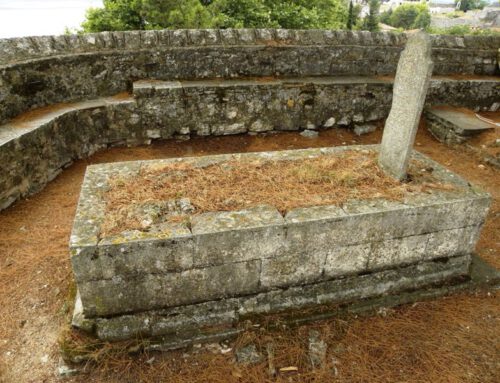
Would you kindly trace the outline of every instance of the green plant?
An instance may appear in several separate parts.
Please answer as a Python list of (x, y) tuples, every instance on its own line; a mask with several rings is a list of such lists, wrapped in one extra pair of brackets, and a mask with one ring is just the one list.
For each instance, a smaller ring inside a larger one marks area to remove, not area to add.
[(446, 28), (442, 28), (430, 27), (426, 29), (427, 32), (432, 34), (455, 35), (487, 35), (500, 36), (500, 32), (495, 30), (489, 29), (473, 29), (467, 25), (458, 25), (452, 27)]
[[(119, 30), (134, 30), (173, 28), (207, 28), (211, 27), (224, 28), (262, 28), (269, 27), (299, 29), (322, 28), (340, 28), (346, 26), (347, 16), (347, 4), (342, 0), (191, 0), (104, 0), (104, 8), (94, 8), (87, 11), (86, 20), (82, 25), (84, 32), (93, 32)], [(359, 9), (354, 6), (354, 14)]]
[(379, 17), (380, 1), (378, 0), (370, 0), (369, 3), (369, 13), (365, 18), (363, 24), (363, 29), (374, 32), (379, 30)]
[(460, 10), (465, 12), (469, 10), (478, 9), (482, 9), (487, 5), (487, 1), (483, 0), (455, 0), (455, 4), (459, 4), (459, 8)]
[(403, 4), (395, 9), (390, 15), (387, 19), (387, 24), (397, 28), (409, 29), (422, 28), (427, 28), (430, 24), (430, 15), (429, 8), (424, 4)]

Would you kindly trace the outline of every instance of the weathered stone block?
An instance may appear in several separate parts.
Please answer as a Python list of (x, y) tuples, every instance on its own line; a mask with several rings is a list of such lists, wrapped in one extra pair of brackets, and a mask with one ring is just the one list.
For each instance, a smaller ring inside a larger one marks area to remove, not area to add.
[(371, 252), (371, 243), (363, 244), (348, 246), (331, 247), (327, 255), (324, 269), (325, 275), (327, 278), (342, 277), (365, 272), (368, 268), (369, 257)]
[[(487, 212), (489, 196), (420, 154), (414, 154), (414, 158), (433, 168), (438, 181), (451, 185), (452, 189), (427, 193), (415, 193), (403, 201), (371, 200), (352, 200), (340, 206), (317, 206), (293, 209), (284, 218), (273, 206), (258, 206), (238, 211), (204, 213), (191, 216), (189, 222), (156, 224), (143, 231), (128, 231), (103, 237), (100, 228), (106, 211), (103, 196), (111, 176), (122, 178), (137, 176), (143, 168), (162, 170), (167, 164), (184, 162), (198, 168), (230, 161), (251, 161), (264, 160), (285, 161), (339, 154), (346, 150), (377, 150), (376, 146), (361, 146), (213, 156), (193, 158), (108, 164), (89, 167), (83, 185), (71, 241), (72, 262), (85, 317), (92, 318), (165, 310), (218, 301), (224, 306), (211, 320), (227, 323), (235, 319), (234, 311), (245, 295), (249, 297), (242, 312), (278, 311), (294, 306), (380, 294), (394, 287), (394, 282), (371, 290), (370, 283), (361, 288), (346, 281), (342, 292), (325, 290), (330, 282), (353, 278), (357, 275), (381, 272), (438, 260), (443, 269), (430, 279), (438, 281), (464, 269), (466, 261), (456, 265), (451, 259), (471, 254)], [(170, 318), (145, 327), (143, 322), (134, 320), (124, 334), (159, 334), (196, 328), (196, 320), (187, 318), (184, 328), (171, 312)], [(99, 330), (103, 337), (118, 339), (124, 321), (115, 323), (117, 327)], [(300, 295), (298, 289), (313, 285), (310, 296)], [(409, 276), (397, 286), (408, 286), (413, 282)]]
[(396, 266), (407, 264), (416, 263), (422, 260), (426, 253), (426, 247), (428, 239), (428, 235), (416, 235), (418, 236), (413, 236), (387, 240), (382, 242), (374, 243), (369, 257), (367, 269), (370, 270), (374, 270), (387, 268), (389, 265)]
[(87, 317), (104, 316), (183, 305), (254, 293), (258, 291), (260, 271), (260, 260), (220, 265), (199, 269), (191, 269), (177, 273), (157, 274), (147, 274), (130, 279), (126, 279), (120, 276), (107, 280), (89, 281), (78, 284), (83, 306), (84, 313)]
[(250, 260), (275, 257), (283, 252), (283, 240), (285, 233), (283, 225), (284, 221), (281, 215), (274, 207), (266, 206), (261, 206), (241, 211), (229, 212), (206, 213), (193, 217), (191, 223), (194, 245), (196, 247), (194, 265), (200, 267), (211, 265), (246, 261)]

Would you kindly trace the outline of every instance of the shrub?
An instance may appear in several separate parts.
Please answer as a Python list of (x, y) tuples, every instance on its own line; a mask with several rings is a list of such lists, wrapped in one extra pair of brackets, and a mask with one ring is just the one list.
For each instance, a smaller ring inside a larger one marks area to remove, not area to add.
[[(395, 9), (392, 13), (388, 19), (388, 24), (394, 27), (406, 29), (425, 28), (430, 25), (430, 15), (429, 8), (424, 4), (403, 4)], [(424, 14), (421, 16), (419, 15)]]

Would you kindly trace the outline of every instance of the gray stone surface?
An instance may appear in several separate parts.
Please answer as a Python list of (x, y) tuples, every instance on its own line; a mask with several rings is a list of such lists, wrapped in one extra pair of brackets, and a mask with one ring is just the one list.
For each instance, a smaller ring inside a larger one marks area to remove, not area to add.
[[(385, 118), (389, 112), (392, 84), (390, 80), (370, 77), (333, 77), (329, 78), (300, 78), (262, 82), (258, 80), (232, 80), (187, 82), (188, 93), (197, 103), (186, 103), (182, 92), (175, 87), (168, 97), (153, 94), (156, 85), (167, 91), (160, 81), (151, 86), (139, 81), (138, 99), (134, 100), (131, 96), (99, 99), (67, 105), (60, 105), (43, 113), (39, 111), (31, 118), (25, 118), (21, 121), (0, 126), (0, 160), (3, 165), (0, 169), (0, 210), (7, 207), (18, 199), (35, 193), (40, 190), (76, 159), (88, 157), (98, 150), (109, 146), (149, 144), (153, 139), (170, 138), (187, 138), (191, 135), (232, 134), (243, 130), (242, 123), (249, 132), (263, 132), (275, 129), (297, 129), (310, 123), (319, 126), (332, 124), (334, 120), (340, 126), (348, 126), (355, 119), (369, 121)], [(482, 106), (488, 109), (500, 96), (500, 82), (492, 79), (473, 80), (437, 79), (432, 81), (428, 99), (429, 105), (444, 103), (473, 107)], [(257, 100), (270, 95), (281, 102), (263, 105)], [(222, 89), (239, 90), (224, 93), (225, 97), (215, 99), (212, 95)], [(146, 97), (151, 108), (139, 107), (141, 97)], [(304, 100), (303, 91), (308, 94), (308, 105), (303, 105)], [(285, 82), (293, 84), (292, 91), (284, 86)], [(257, 118), (254, 111), (258, 109), (262, 118)], [(233, 129), (234, 124), (240, 125), (237, 131)], [(287, 121), (285, 125), (276, 121)], [(170, 116), (172, 110), (177, 111)]]
[(455, 189), (430, 193), (412, 193), (405, 201), (367, 200), (352, 200), (341, 206), (316, 206), (291, 210), (284, 218), (275, 207), (262, 205), (239, 211), (206, 213), (192, 216), (187, 223), (162, 224), (163, 230), (153, 230), (154, 225), (141, 230), (127, 231), (105, 238), (99, 230), (105, 214), (102, 191), (107, 189), (108, 176), (134, 177), (143, 169), (160, 169), (170, 163), (186, 162), (198, 168), (227, 161), (298, 160), (328, 155), (338, 155), (347, 150), (377, 150), (377, 146), (356, 146), (213, 156), (106, 164), (89, 167), (83, 185), (71, 239), (71, 259), (82, 302), (82, 312), (88, 318), (170, 308), (214, 300), (256, 294), (277, 289), (319, 283), (323, 281), (416, 264), (429, 260), (442, 259), (470, 254), (473, 250), (489, 206), (489, 196), (434, 162), (417, 153), (413, 155), (432, 169), (438, 180), (453, 185)]
[(283, 216), (273, 207), (267, 206), (260, 206), (240, 211), (206, 213), (194, 216), (191, 222), (192, 231), (194, 239), (195, 253), (194, 265), (197, 267), (234, 262), (240, 262), (255, 259), (272, 258), (283, 252), (283, 239), (285, 235)]
[[(35, 37), (0, 40), (0, 92), (2, 99), (0, 106), (0, 124), (27, 110), (66, 101), (77, 101), (111, 95), (128, 89), (135, 79), (150, 78), (167, 80), (178, 79), (223, 78), (258, 76), (345, 76), (390, 75), (394, 74), (398, 58), (406, 40), (407, 35), (382, 32), (372, 33), (352, 31), (224, 30), (166, 30), (152, 31), (108, 32), (84, 35)], [(497, 75), (497, 50), (500, 42), (498, 36), (433, 36), (433, 57), (436, 63), (435, 74), (442, 74)]]
[(417, 32), (409, 37), (406, 48), (401, 55), (396, 74), (392, 104), (390, 113), (385, 125), (379, 158), (379, 164), (388, 174), (399, 180), (406, 178), (408, 164), (425, 100), (433, 67), (433, 63), (431, 59), (431, 40), (425, 32)]
[(300, 133), (301, 136), (308, 138), (317, 138), (319, 134), (319, 133), (313, 130), (311, 130), (307, 129)]
[(436, 261), (429, 261), (396, 269), (369, 273), (362, 275), (330, 280), (303, 286), (282, 289), (278, 288), (267, 292), (236, 298), (230, 298), (198, 304), (181, 306), (163, 310), (157, 310), (105, 318), (85, 319), (93, 323), (93, 331), (102, 340), (120, 340), (140, 337), (162, 337), (172, 343), (182, 346), (189, 339), (195, 339), (203, 332), (211, 333), (213, 327), (224, 333), (238, 333), (246, 318), (254, 318), (258, 315), (265, 315), (286, 312), (292, 309), (297, 310), (333, 304), (343, 304), (376, 297), (388, 296), (406, 291), (422, 290), (429, 286), (451, 282), (468, 274), (471, 257), (467, 255)]
[(251, 344), (236, 350), (236, 360), (239, 364), (248, 365), (255, 364), (261, 362), (264, 358), (262, 354), (257, 350), (256, 344)]
[(315, 330), (310, 330), (308, 338), (308, 355), (310, 363), (312, 368), (320, 368), (324, 366), (326, 361), (327, 345), (325, 341), (321, 339), (321, 335), (319, 331)]
[(487, 123), (475, 116), (472, 110), (466, 111), (457, 108), (447, 107), (447, 109), (432, 107), (426, 110), (425, 115), (427, 124), (426, 125), (430, 132), (439, 140), (447, 144), (457, 144), (465, 142), (470, 138), (486, 130), (495, 129), (495, 125)]

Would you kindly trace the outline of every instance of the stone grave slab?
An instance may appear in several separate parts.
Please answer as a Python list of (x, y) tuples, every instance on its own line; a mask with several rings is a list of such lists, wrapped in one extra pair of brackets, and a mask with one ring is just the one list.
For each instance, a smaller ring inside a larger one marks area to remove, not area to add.
[(188, 221), (166, 224), (158, 231), (125, 231), (117, 235), (103, 236), (100, 228), (106, 214), (103, 194), (109, 186), (110, 177), (135, 177), (144, 169), (157, 168), (170, 163), (187, 163), (200, 167), (236, 160), (240, 162), (300, 160), (340, 154), (346, 150), (378, 150), (378, 146), (356, 146), (214, 156), (105, 164), (87, 167), (70, 243), (71, 260), (79, 294), (73, 325), (94, 332), (100, 339), (115, 340), (142, 337), (156, 339), (173, 347), (204, 339), (236, 333), (242, 320), (257, 315), (265, 315), (321, 305), (341, 304), (444, 284), (467, 276), (471, 257), (490, 203), (490, 195), (471, 186), (467, 182), (421, 154), (413, 153), (426, 169), (432, 169), (437, 181), (453, 185), (453, 189), (413, 193), (400, 201), (376, 200), (351, 200), (339, 206), (315, 206), (292, 209), (282, 216), (273, 205), (253, 206), (238, 211), (210, 212), (192, 216)]

